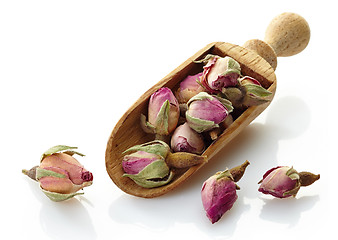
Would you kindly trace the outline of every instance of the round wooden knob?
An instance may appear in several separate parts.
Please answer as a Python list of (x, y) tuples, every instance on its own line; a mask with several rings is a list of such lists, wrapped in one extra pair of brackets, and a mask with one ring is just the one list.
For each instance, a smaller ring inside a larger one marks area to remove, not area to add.
[(259, 55), (265, 59), (272, 67), (275, 70), (277, 66), (277, 56), (291, 56), (296, 54), (300, 52), (305, 49), (308, 44), (310, 37), (310, 29), (308, 24), (304, 18), (297, 14), (293, 13), (286, 12), (279, 15), (274, 18), (270, 23), (266, 30), (264, 42), (258, 39), (253, 39), (248, 41), (244, 43), (243, 47), (250, 49), (254, 51)]
[(296, 54), (300, 52), (305, 49), (308, 44), (310, 37), (310, 29), (308, 24), (306, 20), (298, 14), (286, 12), (279, 15), (272, 20), (266, 30), (265, 37), (264, 41), (270, 45), (275, 51), (277, 56), (291, 56)]

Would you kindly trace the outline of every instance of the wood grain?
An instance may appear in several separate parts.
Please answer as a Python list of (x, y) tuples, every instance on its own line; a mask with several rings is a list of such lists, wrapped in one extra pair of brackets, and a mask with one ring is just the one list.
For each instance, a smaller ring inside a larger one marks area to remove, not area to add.
[[(206, 164), (205, 162), (187, 169), (179, 169), (175, 170), (175, 176), (171, 183), (164, 186), (156, 188), (148, 189), (140, 187), (127, 177), (123, 177), (122, 161), (123, 157), (122, 152), (133, 145), (140, 144), (153, 140), (154, 136), (144, 133), (140, 126), (140, 117), (141, 113), (146, 114), (149, 97), (161, 87), (168, 87), (172, 89), (176, 89), (179, 82), (189, 75), (195, 74), (202, 71), (202, 66), (192, 61), (201, 59), (208, 54), (215, 54), (222, 57), (226, 56), (230, 56), (240, 63), (243, 75), (248, 75), (253, 77), (260, 81), (263, 86), (273, 93), (271, 96), (272, 99), (276, 89), (276, 77), (274, 71), (268, 62), (254, 52), (233, 44), (221, 42), (214, 42), (204, 47), (161, 80), (141, 96), (134, 105), (130, 107), (117, 123), (110, 136), (107, 145), (105, 159), (106, 169), (111, 179), (120, 189), (129, 194), (140, 197), (151, 198), (160, 196), (174, 189), (185, 181), (193, 174)], [(261, 113), (270, 103), (248, 108), (222, 133), (220, 137), (216, 140), (204, 151), (203, 155), (207, 157), (208, 161), (211, 161), (213, 156), (217, 153), (235, 137)]]

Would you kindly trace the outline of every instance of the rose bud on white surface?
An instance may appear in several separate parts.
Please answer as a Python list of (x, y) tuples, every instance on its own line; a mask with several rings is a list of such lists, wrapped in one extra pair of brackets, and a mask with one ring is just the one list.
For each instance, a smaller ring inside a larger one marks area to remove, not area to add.
[(85, 156), (83, 154), (73, 151), (77, 147), (71, 147), (63, 145), (58, 145), (47, 150), (42, 156), (40, 165), (35, 167), (28, 171), (24, 169), (22, 172), (40, 183), (40, 187), (47, 197), (54, 201), (62, 201), (84, 193), (77, 193), (79, 190), (91, 185), (93, 180), (93, 176), (91, 172), (87, 171), (73, 156), (75, 153), (81, 156)]
[(203, 184), (201, 192), (202, 203), (208, 217), (212, 224), (218, 221), (224, 214), (226, 212), (231, 209), (238, 197), (236, 191), (239, 187), (234, 183), (240, 180), (244, 173), (246, 168), (250, 164), (246, 160), (243, 164), (232, 169), (228, 170), (228, 169), (222, 172), (218, 172), (214, 175), (207, 179)]
[(310, 185), (319, 179), (321, 175), (317, 175), (307, 172), (302, 172), (298, 173), (293, 167), (283, 166), (278, 166), (280, 167), (273, 168), (269, 170), (264, 174), (263, 179), (259, 183), (261, 184), (258, 190), (259, 191), (265, 194), (269, 194), (275, 197), (280, 198), (295, 197), (301, 187)]

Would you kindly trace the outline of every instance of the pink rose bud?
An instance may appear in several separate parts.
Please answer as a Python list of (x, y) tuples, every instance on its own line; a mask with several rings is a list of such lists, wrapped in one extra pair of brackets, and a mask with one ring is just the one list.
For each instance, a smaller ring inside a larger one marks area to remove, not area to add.
[(202, 135), (198, 133), (189, 127), (188, 123), (185, 123), (176, 128), (171, 139), (171, 147), (174, 152), (186, 152), (198, 154), (202, 153), (205, 147), (204, 141)]
[(222, 58), (218, 56), (207, 55), (208, 62), (204, 67), (204, 69), (201, 82), (206, 88), (210, 93), (214, 93), (221, 92), (223, 88), (232, 87), (236, 86), (238, 83), (238, 79), (241, 73), (241, 69), (239, 63), (230, 57), (226, 57)]
[(320, 178), (320, 174), (316, 175), (308, 172), (302, 172), (298, 173), (296, 170), (291, 167), (283, 166), (278, 166), (280, 167), (273, 168), (268, 171), (264, 174), (263, 179), (258, 183), (262, 183), (261, 184), (258, 190), (259, 191), (265, 194), (269, 194), (275, 197), (280, 198), (286, 198), (291, 196), (295, 197), (299, 190), (301, 186), (306, 186), (310, 185)]
[(231, 209), (238, 197), (237, 196), (236, 190), (238, 187), (235, 183), (242, 177), (246, 168), (250, 163), (247, 161), (241, 165), (230, 170), (226, 170), (222, 172), (218, 172), (205, 181), (203, 184), (201, 192), (202, 203), (205, 210), (207, 216), (212, 223), (217, 222), (224, 214), (226, 212)]
[(165, 161), (165, 156), (167, 156), (170, 151), (169, 146), (165, 143), (161, 141), (155, 141), (145, 144), (139, 145), (129, 148), (124, 152), (137, 151), (135, 152), (124, 156), (122, 163), (122, 167), (125, 172), (124, 177), (128, 177), (134, 181), (138, 185), (145, 188), (151, 188), (158, 187), (164, 185), (168, 183), (172, 180), (173, 176), (173, 172), (169, 168)]
[(210, 95), (205, 92), (201, 92), (189, 100), (188, 104), (188, 109), (186, 112), (186, 118), (189, 125), (194, 130), (199, 133), (213, 129), (219, 127), (218, 124), (225, 120), (229, 112), (227, 108), (217, 98)]
[(144, 121), (145, 116), (141, 118), (141, 123), (145, 131), (155, 133), (161, 135), (168, 135), (176, 128), (178, 121), (180, 113), (179, 103), (174, 95), (170, 89), (165, 87), (166, 88), (160, 88), (158, 91), (151, 95), (148, 107), (148, 122)]
[(42, 190), (52, 201), (62, 201), (84, 193), (76, 193), (81, 189), (92, 184), (93, 178), (92, 173), (86, 170), (72, 155), (77, 154), (83, 157), (85, 155), (72, 151), (76, 147), (71, 147), (60, 145), (47, 150), (43, 155), (39, 166), (37, 166), (28, 171), (23, 169), (23, 173), (35, 180), (39, 182)]
[(180, 86), (176, 93), (177, 98), (180, 104), (181, 103), (185, 103), (189, 101), (190, 99), (191, 98), (200, 92), (204, 91), (204, 89), (198, 82), (202, 81), (200, 79), (203, 73), (202, 72), (195, 75), (189, 76), (185, 78), (181, 83), (180, 81)]

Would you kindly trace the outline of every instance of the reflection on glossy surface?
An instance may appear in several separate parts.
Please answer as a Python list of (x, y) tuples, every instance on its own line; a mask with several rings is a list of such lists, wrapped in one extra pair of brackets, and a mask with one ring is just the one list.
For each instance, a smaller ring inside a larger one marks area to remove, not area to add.
[(195, 189), (193, 194), (178, 195), (174, 194), (168, 197), (164, 196), (154, 199), (147, 199), (132, 197), (124, 194), (111, 204), (109, 210), (109, 215), (114, 222), (121, 224), (127, 225), (131, 228), (135, 227), (135, 225), (150, 231), (160, 232), (164, 232), (179, 225), (194, 225), (198, 229), (205, 232), (214, 237), (220, 237), (231, 236), (236, 229), (237, 223), (243, 213), (249, 210), (250, 206), (244, 203), (243, 199), (238, 199), (231, 210), (226, 213), (219, 221), (212, 226), (213, 232), (209, 231), (211, 224), (204, 212), (200, 198), (200, 189)]
[(73, 198), (67, 201), (55, 203), (47, 199), (44, 201), (40, 211), (40, 221), (42, 228), (46, 233), (49, 236), (53, 239), (80, 239), (84, 240), (88, 239), (96, 239), (97, 237), (91, 218), (86, 209), (78, 199)]
[(306, 211), (311, 209), (321, 198), (317, 195), (313, 196), (305, 196), (298, 198), (276, 199), (278, 198), (268, 199), (263, 199), (264, 203), (260, 216), (262, 219), (279, 223), (286, 224), (290, 227), (292, 227), (296, 225), (300, 218), (302, 213)]

